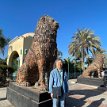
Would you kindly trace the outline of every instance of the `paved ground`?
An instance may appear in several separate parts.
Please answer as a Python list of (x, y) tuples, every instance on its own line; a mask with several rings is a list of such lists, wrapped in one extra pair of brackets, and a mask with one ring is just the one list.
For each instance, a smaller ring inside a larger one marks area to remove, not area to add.
[(7, 100), (3, 100), (1, 101), (0, 102), (0, 107), (15, 107)]
[(66, 107), (107, 107), (107, 91), (102, 90), (105, 88), (101, 88), (94, 86), (86, 85), (82, 84), (74, 83), (71, 81), (70, 80), (71, 84), (69, 88), (70, 88), (70, 92), (68, 93), (70, 93), (68, 99), (67, 97), (67, 102), (66, 106), (67, 105)]
[[(102, 91), (102, 89), (98, 89), (98, 87), (88, 85), (80, 84), (76, 83), (76, 80), (71, 80), (69, 81), (70, 85), (69, 90), (70, 88), (70, 90), (68, 98), (66, 100), (66, 107), (107, 107), (107, 91)], [(6, 88), (0, 88), (0, 107), (15, 107), (7, 100), (6, 99)]]
[(2, 100), (6, 99), (6, 88), (0, 88), (0, 100)]
[(0, 107), (14, 107), (6, 98), (6, 94), (7, 88), (0, 88)]

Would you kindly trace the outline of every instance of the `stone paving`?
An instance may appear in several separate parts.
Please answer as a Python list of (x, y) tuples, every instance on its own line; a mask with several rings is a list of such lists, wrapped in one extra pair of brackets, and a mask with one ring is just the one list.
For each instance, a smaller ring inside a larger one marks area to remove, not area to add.
[(7, 100), (1, 100), (0, 103), (0, 107), (15, 107)]
[(82, 84), (78, 84), (78, 83), (73, 84), (71, 83), (69, 88), (70, 90), (68, 98), (66, 99), (67, 101), (66, 107), (107, 107), (107, 91), (102, 91), (104, 90), (97, 88), (99, 87)]
[(0, 88), (0, 107), (14, 107), (6, 98), (6, 94), (7, 88)]
[[(103, 91), (99, 89), (97, 88), (99, 87), (93, 86), (82, 84), (80, 84), (76, 83), (76, 80), (70, 80), (69, 83), (69, 89), (70, 89), (68, 98), (66, 98), (66, 107), (107, 107), (107, 91)], [(0, 107), (14, 107), (6, 98), (6, 88), (0, 88)]]
[[(0, 88), (0, 100), (6, 99), (6, 90), (8, 89), (4, 88)], [(1, 106), (0, 105), (0, 107), (1, 107)]]

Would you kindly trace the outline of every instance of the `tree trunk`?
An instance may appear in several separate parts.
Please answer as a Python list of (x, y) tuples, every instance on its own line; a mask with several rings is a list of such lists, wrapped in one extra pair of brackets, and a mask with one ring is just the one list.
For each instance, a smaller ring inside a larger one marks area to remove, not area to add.
[(82, 50), (82, 58), (80, 59), (82, 59), (81, 63), (83, 72), (85, 68), (84, 67), (84, 47)]

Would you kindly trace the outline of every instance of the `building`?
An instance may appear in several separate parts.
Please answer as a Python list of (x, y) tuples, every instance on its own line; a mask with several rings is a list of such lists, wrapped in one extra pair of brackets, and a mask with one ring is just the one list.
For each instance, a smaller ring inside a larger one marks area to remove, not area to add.
[(8, 65), (14, 68), (15, 69), (15, 73), (14, 71), (13, 76), (16, 76), (17, 72), (17, 69), (23, 64), (24, 60), (25, 57), (28, 51), (28, 50), (30, 47), (31, 46), (34, 34), (35, 33), (27, 33), (21, 36), (17, 37), (16, 37), (12, 40), (9, 42), (8, 50), (7, 65)]

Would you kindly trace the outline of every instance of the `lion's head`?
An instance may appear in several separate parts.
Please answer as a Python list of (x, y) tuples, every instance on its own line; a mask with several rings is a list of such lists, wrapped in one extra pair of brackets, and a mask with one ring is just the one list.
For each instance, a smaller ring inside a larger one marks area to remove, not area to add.
[[(59, 26), (59, 25), (54, 19), (49, 16), (45, 16), (41, 17), (38, 23), (37, 27), (35, 31), (35, 36), (54, 36), (52, 35), (56, 36), (57, 30)], [(55, 38), (56, 38), (56, 37), (55, 36)]]
[[(41, 27), (42, 24), (42, 27), (46, 29), (46, 30), (50, 29), (49, 30), (53, 29), (51, 30), (57, 30), (59, 26), (59, 25), (54, 19), (49, 16), (45, 16), (41, 17), (38, 23), (38, 27)], [(39, 26), (39, 25), (40, 25), (41, 26)], [(48, 28), (47, 29), (47, 27), (48, 27)]]
[(34, 39), (32, 45), (32, 47), (31, 47), (34, 52), (35, 52), (35, 57), (36, 55), (37, 59), (40, 59), (42, 57), (48, 57), (53, 56), (51, 57), (56, 57), (57, 53), (57, 47), (56, 40), (57, 30), (59, 26), (59, 24), (52, 18), (48, 16), (44, 16), (42, 17), (41, 17), (39, 21), (35, 32)]

